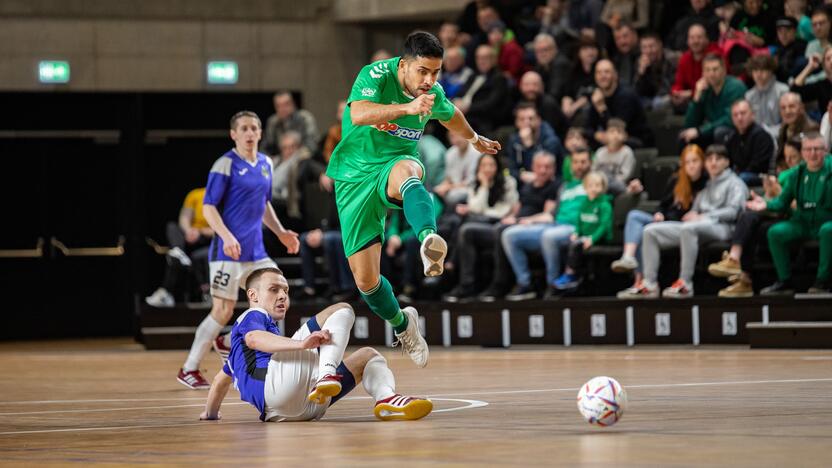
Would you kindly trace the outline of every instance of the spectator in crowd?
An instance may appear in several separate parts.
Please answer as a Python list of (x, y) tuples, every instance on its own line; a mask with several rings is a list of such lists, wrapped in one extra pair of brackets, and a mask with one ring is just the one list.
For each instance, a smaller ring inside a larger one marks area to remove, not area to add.
[(653, 135), (647, 124), (647, 120), (640, 99), (631, 88), (619, 85), (617, 73), (611, 61), (607, 59), (598, 60), (595, 69), (595, 81), (598, 87), (592, 92), (591, 99), (592, 104), (587, 125), (587, 129), (597, 142), (602, 145), (607, 143), (605, 130), (607, 122), (610, 118), (619, 118), (625, 122), (629, 133), (627, 144), (635, 148), (653, 145)]
[[(475, 55), (478, 48), (489, 43), (488, 36), (488, 26), (498, 21), (502, 20), (499, 13), (496, 8), (487, 4), (477, 5), (476, 12), (476, 26), (474, 31), (470, 33), (470, 40), (467, 41), (466, 52), (466, 57), (467, 65), (472, 68), (476, 68)], [(461, 31), (467, 29), (461, 25)], [(509, 36), (513, 37), (513, 31)]]
[[(603, 8), (603, 0), (596, 0), (568, 1), (568, 2), (568, 16), (569, 24), (573, 30), (577, 32), (579, 37), (584, 37), (595, 40), (595, 31), (599, 21), (601, 12)], [(555, 3), (559, 0), (549, 0), (549, 3)]]
[(614, 43), (614, 47), (611, 58), (619, 77), (619, 84), (632, 87), (635, 85), (637, 75), (639, 58), (641, 54), (639, 50), (639, 40), (637, 32), (631, 24), (623, 22), (613, 30)]
[(604, 185), (612, 196), (616, 196), (626, 191), (628, 183), (634, 172), (636, 161), (632, 149), (625, 144), (627, 137), (626, 124), (622, 119), (612, 118), (607, 122), (606, 139), (606, 144), (597, 150), (592, 166), (592, 171), (603, 173), (605, 177)]
[(524, 52), (522, 48), (513, 37), (507, 37), (506, 33), (507, 29), (505, 24), (501, 21), (496, 21), (487, 26), (488, 36), (488, 44), (494, 48), (497, 56), (497, 63), (499, 68), (511, 82), (517, 82), (526, 68), (523, 58)]
[(830, 45), (830, 22), (831, 20), (829, 10), (825, 7), (819, 7), (812, 12), (811, 20), (811, 24), (815, 39), (808, 42), (805, 51), (805, 55), (808, 60), (814, 55), (821, 55)]
[[(340, 222), (335, 204), (334, 193), (330, 193), (330, 199), (329, 216), (323, 220), (321, 227), (302, 233), (300, 239), (301, 274), (304, 281), (304, 285), (301, 291), (301, 298), (308, 299), (324, 298), (329, 301), (338, 302), (354, 300), (358, 300), (358, 292), (344, 252), (340, 228)], [(315, 258), (321, 254), (324, 258), (328, 275), (327, 281), (328, 289), (319, 295), (316, 291), (315, 284), (317, 269)]]
[(444, 49), (443, 67), (441, 75), (438, 81), (443, 88), (448, 99), (454, 99), (458, 97), (468, 81), (474, 75), (474, 71), (465, 65), (464, 48), (457, 46)]
[(476, 50), (476, 62), (477, 74), (469, 79), (459, 96), (452, 101), (465, 115), (472, 127), (483, 133), (491, 133), (502, 121), (501, 117), (507, 111), (508, 97), (508, 85), (504, 76), (496, 67), (496, 55), (494, 49), (487, 45), (481, 45)]
[(569, 13), (570, 3), (562, 0), (551, 0), (536, 9), (536, 16), (540, 23), (540, 28), (537, 35), (546, 35), (553, 38), (559, 47), (564, 49), (578, 39), (580, 32), (575, 29), (571, 23)]
[(561, 99), (561, 107), (564, 114), (574, 125), (584, 123), (589, 116), (580, 114), (588, 108), (590, 103), (589, 99), (595, 87), (594, 78), (594, 69), (600, 55), (600, 50), (595, 42), (590, 40), (582, 40), (578, 48), (577, 58), (569, 75), (563, 90), (563, 95)]
[(714, 142), (724, 143), (725, 139), (730, 131), (731, 120), (730, 111), (731, 106), (735, 101), (743, 98), (747, 90), (744, 84), (738, 79), (732, 76), (727, 76), (725, 65), (721, 56), (716, 54), (709, 54), (702, 60), (703, 76), (697, 83), (694, 94), (685, 116), (684, 125), (685, 129), (680, 133), (680, 138), (684, 144), (695, 143), (702, 145)]
[(283, 135), (290, 131), (297, 132), (301, 138), (301, 145), (310, 152), (314, 152), (318, 147), (319, 136), (317, 123), (315, 117), (307, 110), (297, 108), (294, 98), (289, 91), (282, 90), (275, 93), (273, 99), (275, 114), (269, 117), (266, 123), (260, 148), (260, 152), (274, 157), (280, 155), (280, 142)]
[(566, 154), (561, 167), (561, 172), (560, 176), (562, 183), (572, 182), (574, 177), (571, 171), (571, 156), (574, 152), (589, 148), (589, 142), (584, 132), (584, 129), (580, 127), (570, 127), (566, 133), (566, 138), (564, 143)]
[(332, 153), (335, 148), (340, 141), (342, 136), (342, 120), (344, 112), (346, 108), (346, 101), (340, 100), (338, 106), (336, 116), (336, 122), (332, 125), (330, 127), (327, 132), (322, 150), (322, 155), (325, 163), (328, 163)]
[(440, 41), (445, 51), (462, 46), (461, 45), (459, 25), (451, 21), (443, 21), (441, 24), (437, 33), (437, 37)]
[(541, 118), (551, 126), (557, 135), (562, 135), (568, 127), (568, 122), (561, 110), (556, 99), (544, 91), (544, 84), (541, 76), (536, 71), (529, 71), (524, 73), (519, 83), (515, 103), (526, 102), (534, 103)]
[(789, 79), (797, 75), (803, 67), (806, 61), (805, 52), (807, 45), (805, 40), (796, 37), (796, 32), (797, 24), (793, 18), (785, 17), (781, 17), (776, 22), (777, 42), (774, 56), (777, 60), (778, 65), (777, 72), (777, 79), (782, 82), (788, 82)]
[(174, 294), (183, 276), (191, 266), (203, 295), (201, 299), (210, 298), (208, 279), (208, 248), (214, 233), (203, 216), (202, 203), (205, 193), (205, 187), (192, 190), (187, 194), (180, 211), (177, 223), (169, 222), (166, 227), (167, 238), (170, 247), (166, 255), (166, 267), (162, 285), (151, 295), (144, 299), (147, 304), (156, 307), (173, 307), (175, 303)]
[(526, 223), (528, 219), (550, 212), (556, 205), (558, 186), (555, 176), (556, 157), (552, 154), (541, 150), (533, 156), (532, 172), (534, 179), (530, 182), (522, 184), (519, 193), (519, 200), (510, 213), (494, 224), (473, 222), (464, 224), (460, 229), (457, 243), (460, 275), (459, 284), (442, 298), (447, 301), (456, 302), (472, 298), (476, 292), (477, 271), (481, 271), (481, 265), (477, 265), (481, 252), (487, 249), (493, 250), (493, 272), (490, 279), (491, 283), (480, 295), (480, 299), (492, 301), (503, 294), (509, 285), (508, 272), (509, 268), (500, 239), (504, 230), (513, 225)]
[(581, 206), (577, 225), (574, 233), (570, 235), (570, 241), (565, 270), (563, 274), (555, 280), (553, 287), (562, 292), (573, 291), (579, 287), (583, 280), (582, 271), (585, 267), (584, 252), (594, 245), (611, 241), (613, 220), (612, 211), (612, 206), (607, 195), (607, 176), (602, 172), (593, 171), (585, 176), (583, 183), (586, 193), (586, 197)]
[(750, 188), (762, 185), (762, 178), (768, 171), (772, 161), (775, 157), (774, 141), (772, 136), (761, 126), (755, 122), (755, 114), (747, 100), (742, 99), (735, 102), (731, 108), (731, 117), (734, 128), (726, 142), (731, 162), (731, 168)]
[(832, 102), (831, 100), (827, 107), (826, 112), (823, 114), (819, 128), (819, 130), (824, 139), (825, 144), (830, 148), (832, 148), (832, 119), (832, 114), (829, 112), (832, 111)]
[(435, 136), (429, 133), (424, 133), (418, 142), (419, 159), (423, 164), (425, 168), (425, 172), (423, 178), (423, 183), (428, 190), (431, 190), (445, 179), (445, 154), (447, 149), (441, 141)]
[(681, 257), (679, 278), (669, 287), (662, 291), (662, 297), (679, 298), (691, 297), (694, 293), (693, 276), (700, 242), (730, 239), (734, 225), (748, 197), (748, 188), (729, 168), (730, 162), (726, 148), (722, 145), (710, 145), (706, 151), (705, 166), (709, 176), (706, 186), (696, 197), (691, 209), (682, 218), (682, 222), (668, 221), (652, 223), (645, 227), (643, 237), (642, 253), (644, 265), (644, 278), (640, 289), (632, 294), (619, 294), (624, 298), (655, 298), (659, 297), (658, 273), (662, 248), (679, 248)]
[(542, 251), (544, 262), (546, 266), (546, 279), (547, 289), (544, 298), (552, 298), (557, 296), (557, 292), (554, 288), (554, 281), (560, 276), (561, 266), (561, 249), (565, 247), (579, 220), (580, 207), (587, 195), (582, 183), (585, 176), (590, 170), (590, 153), (586, 147), (573, 152), (571, 161), (572, 165), (571, 169), (574, 179), (570, 182), (562, 183), (558, 192), (558, 202), (555, 210), (530, 217), (522, 223), (510, 227), (502, 234), (501, 241), (507, 257), (516, 278), (516, 284), (506, 299), (514, 302), (536, 298), (537, 294), (532, 283), (532, 278), (528, 263), (528, 253)]
[(648, 32), (640, 38), (640, 53), (637, 63), (634, 87), (637, 94), (641, 97), (646, 109), (660, 109), (669, 104), (671, 88), (674, 81), (676, 70), (676, 63), (664, 50), (661, 38), (655, 33)]
[(748, 208), (755, 211), (767, 210), (779, 213), (787, 213), (795, 201), (795, 207), (789, 219), (776, 223), (767, 231), (768, 244), (777, 273), (778, 280), (773, 284), (761, 290), (761, 295), (790, 295), (794, 293), (790, 260), (792, 244), (813, 239), (818, 240), (820, 245), (816, 278), (812, 287), (808, 290), (808, 294), (828, 294), (832, 285), (830, 270), (832, 259), (832, 185), (828, 182), (832, 176), (832, 157), (827, 157), (828, 150), (820, 133), (812, 132), (803, 137), (801, 152), (804, 161), (794, 168), (787, 171), (787, 175), (783, 177), (782, 191), (778, 196), (768, 201), (756, 194), (748, 204)]
[[(442, 223), (446, 227), (440, 227), (440, 231), (447, 231), (448, 235), (443, 234), (443, 238), (452, 239), (461, 244), (470, 240), (468, 236), (483, 225), (491, 226), (512, 213), (518, 200), (517, 181), (505, 172), (500, 158), (494, 155), (482, 154), (478, 162), (475, 182), (469, 188), (466, 204), (457, 204), (454, 214), (450, 216), (450, 222), (446, 221)], [(466, 261), (471, 260), (466, 256), (463, 260), (461, 250), (457, 248), (449, 249), (454, 257), (445, 268), (449, 270), (454, 270), (458, 261)], [(465, 227), (469, 222), (478, 225), (471, 228)]]
[(466, 139), (454, 133), (450, 133), (449, 137), (451, 145), (445, 153), (445, 179), (434, 188), (434, 192), (443, 199), (447, 208), (453, 208), (456, 204), (466, 202), (468, 186), (475, 182), (477, 164), (480, 154)]
[(706, 55), (722, 53), (716, 44), (710, 42), (704, 26), (698, 23), (694, 23), (689, 28), (687, 38), (688, 50), (683, 53), (679, 60), (674, 83), (671, 89), (671, 101), (676, 109), (685, 110), (694, 93), (694, 91), (702, 76), (703, 60)]
[(280, 145), (280, 155), (273, 160), (272, 190), (272, 203), (279, 218), (285, 220), (288, 225), (294, 227), (300, 224), (300, 193), (298, 185), (299, 175), (299, 169), (302, 162), (310, 159), (310, 153), (301, 143), (301, 135), (294, 131), (288, 131), (281, 136)]
[(564, 86), (572, 67), (572, 63), (566, 55), (558, 50), (558, 46), (553, 36), (545, 33), (541, 33), (536, 36), (533, 43), (533, 47), (536, 64), (534, 69), (541, 77), (543, 81), (545, 92), (559, 100), (562, 95)]
[[(410, 303), (414, 301), (417, 294), (422, 265), (420, 253), (420, 241), (405, 217), (403, 210), (390, 210), (388, 226), (385, 233), (384, 252), (382, 259), (382, 274), (386, 277), (396, 277), (395, 272), (400, 272), (401, 291), (396, 298), (401, 302)], [(434, 209), (434, 216), (438, 219), (444, 211), (443, 202), (432, 192), (430, 196)], [(400, 262), (401, 266), (395, 266)]]
[(540, 151), (544, 151), (556, 155), (558, 159), (558, 164), (563, 160), (564, 150), (560, 140), (550, 125), (542, 120), (534, 103), (524, 102), (519, 104), (515, 110), (515, 122), (516, 132), (510, 136), (505, 151), (508, 169), (510, 174), (521, 183), (531, 182), (534, 178), (532, 170), (533, 155)]
[(797, 33), (797, 37), (804, 41), (810, 41), (815, 38), (811, 20), (806, 14), (807, 6), (807, 0), (785, 0), (783, 5), (784, 9), (784, 16), (793, 19)]
[(718, 24), (719, 20), (716, 16), (709, 0), (690, 0), (690, 6), (686, 14), (675, 23), (672, 27), (665, 43), (669, 49), (677, 51), (683, 51), (686, 47), (690, 48), (689, 32), (692, 25), (697, 24), (702, 26), (705, 34), (705, 38), (712, 41), (716, 41), (719, 36), (719, 31)]
[(806, 113), (803, 103), (799, 94), (793, 92), (789, 92), (780, 97), (780, 103), (781, 125), (778, 133), (777, 144), (778, 151), (777, 156), (769, 168), (769, 174), (776, 174), (776, 167), (784, 161), (783, 149), (787, 141), (803, 133), (807, 133), (818, 128), (816, 122), (810, 119)]
[(386, 49), (382, 48), (375, 51), (372, 55), (370, 59), (371, 63), (379, 61), (386, 60), (392, 58), (392, 54)]
[[(832, 98), (832, 47), (825, 49), (822, 55), (812, 55), (809, 60), (806, 66), (796, 78), (794, 82), (793, 91), (800, 94), (804, 103), (817, 102), (817, 107), (821, 112), (826, 110), (828, 104)], [(809, 84), (807, 79), (811, 73), (822, 66), (825, 72), (823, 79)]]
[(790, 90), (787, 84), (777, 82), (775, 74), (777, 67), (776, 61), (772, 56), (760, 54), (752, 57), (747, 63), (746, 68), (754, 82), (754, 86), (746, 92), (745, 97), (751, 107), (756, 122), (772, 135), (776, 136), (776, 132), (781, 120), (778, 105), (781, 96)]
[(743, 9), (738, 12), (733, 18), (731, 24), (732, 28), (738, 31), (745, 33), (745, 40), (752, 46), (758, 48), (763, 47), (774, 42), (774, 19), (769, 9), (764, 9), (763, 0), (743, 0)]
[(641, 29), (646, 27), (650, 18), (649, 4), (647, 0), (606, 0), (600, 16), (601, 21), (614, 31), (621, 25), (625, 23), (631, 24), (633, 29)]
[(653, 214), (638, 210), (631, 210), (627, 216), (624, 232), (624, 246), (621, 258), (611, 263), (612, 271), (618, 273), (627, 273), (634, 272), (634, 285), (618, 293), (619, 298), (633, 297), (638, 295), (643, 287), (643, 275), (642, 271), (643, 261), (641, 251), (644, 227), (655, 222), (673, 221), (680, 222), (682, 218), (690, 209), (697, 194), (705, 187), (708, 177), (704, 169), (705, 159), (704, 153), (698, 145), (688, 145), (681, 152), (679, 169), (668, 182), (661, 198), (658, 211)]
[[(740, 215), (732, 237), (730, 250), (723, 253), (722, 258), (719, 262), (709, 265), (708, 272), (714, 276), (729, 279), (730, 285), (718, 292), (718, 297), (753, 297), (753, 270), (754, 260), (757, 256), (757, 248), (760, 241), (764, 239), (769, 228), (781, 219), (779, 216), (767, 216), (763, 213), (752, 210), (745, 210)], [(801, 141), (797, 138), (788, 140), (784, 148), (786, 167), (779, 171), (778, 177), (768, 176), (763, 179), (764, 197), (767, 201), (773, 199), (782, 192), (782, 187), (788, 175), (787, 169), (798, 165), (801, 161)]]

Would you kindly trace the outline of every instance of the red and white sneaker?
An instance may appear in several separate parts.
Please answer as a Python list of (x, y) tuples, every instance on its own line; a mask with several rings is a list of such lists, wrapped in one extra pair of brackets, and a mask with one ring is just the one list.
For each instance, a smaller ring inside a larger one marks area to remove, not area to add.
[(231, 349), (228, 345), (227, 347), (225, 340), (228, 334), (222, 335), (221, 333), (217, 338), (213, 340), (212, 345), (215, 352), (220, 356), (224, 365), (227, 362)]
[(639, 281), (630, 287), (617, 293), (617, 298), (622, 299), (650, 299), (659, 297), (658, 285), (650, 285), (644, 281)]
[(306, 399), (316, 404), (322, 405), (326, 404), (328, 399), (337, 395), (341, 392), (342, 386), (340, 382), (342, 376), (335, 374), (328, 374), (319, 379)]
[(687, 284), (684, 280), (680, 278), (675, 281), (670, 287), (666, 288), (662, 291), (662, 296), (670, 298), (688, 298), (693, 296), (693, 287)]
[(374, 409), (374, 413), (377, 418), (383, 420), (417, 420), (423, 418), (432, 412), (433, 404), (430, 400), (425, 398), (409, 397), (398, 394), (394, 395), (385, 399), (376, 402)]
[(205, 378), (199, 370), (185, 372), (184, 369), (180, 369), (177, 376), (177, 381), (189, 388), (197, 390), (208, 389), (210, 388), (210, 384)]

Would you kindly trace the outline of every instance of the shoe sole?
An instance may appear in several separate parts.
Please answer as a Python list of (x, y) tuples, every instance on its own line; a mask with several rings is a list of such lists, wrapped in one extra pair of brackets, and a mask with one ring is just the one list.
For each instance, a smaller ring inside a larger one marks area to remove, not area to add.
[(636, 268), (631, 268), (626, 266), (620, 265), (613, 265), (612, 267), (611, 265), (611, 270), (615, 273), (630, 273), (636, 270)]
[(718, 297), (725, 298), (744, 298), (753, 297), (753, 292), (741, 293), (729, 292), (731, 293), (723, 293), (721, 290), (718, 294)]
[(708, 269), (708, 273), (715, 277), (724, 278), (728, 278), (734, 275), (738, 275), (742, 273), (741, 269), (726, 269), (722, 267), (715, 265), (709, 265)]
[(177, 377), (177, 381), (186, 387), (192, 390), (206, 390), (210, 388), (210, 385), (202, 386), (193, 386), (189, 384), (183, 380), (181, 378)]
[(322, 383), (316, 386), (307, 398), (311, 402), (321, 405), (326, 404), (326, 400), (339, 394), (342, 388), (341, 384), (336, 382), (331, 382), (327, 383)]
[(432, 412), (433, 408), (433, 403), (429, 400), (415, 400), (410, 402), (403, 407), (398, 407), (385, 403), (377, 404), (374, 409), (374, 415), (379, 419), (384, 421), (397, 420), (417, 420), (426, 416)]
[(537, 295), (534, 293), (526, 293), (528, 294), (507, 296), (505, 300), (512, 302), (517, 302), (521, 301), (534, 299)]
[(424, 265), (424, 276), (431, 277), (440, 276), (444, 271), (444, 260), (447, 254), (447, 243), (439, 236), (435, 234), (430, 234), (425, 240), (425, 242), (420, 251), (423, 261), (427, 260), (427, 264)]

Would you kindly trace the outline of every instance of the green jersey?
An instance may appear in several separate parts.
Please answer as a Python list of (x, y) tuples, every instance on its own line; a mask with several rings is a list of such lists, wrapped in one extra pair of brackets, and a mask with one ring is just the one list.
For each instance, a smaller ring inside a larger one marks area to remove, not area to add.
[(326, 174), (337, 181), (358, 182), (378, 173), (391, 159), (402, 156), (418, 157), (417, 145), (427, 122), (431, 117), (446, 122), (453, 117), (455, 108), (446, 97), (441, 85), (436, 83), (428, 93), (436, 95), (430, 116), (407, 115), (386, 123), (373, 126), (365, 125), (353, 125), (351, 117), (349, 104), (355, 101), (367, 101), (380, 104), (405, 104), (411, 102), (414, 98), (405, 93), (398, 81), (398, 68), (400, 56), (372, 63), (362, 68), (354, 82), (342, 120), (342, 139), (333, 151)]

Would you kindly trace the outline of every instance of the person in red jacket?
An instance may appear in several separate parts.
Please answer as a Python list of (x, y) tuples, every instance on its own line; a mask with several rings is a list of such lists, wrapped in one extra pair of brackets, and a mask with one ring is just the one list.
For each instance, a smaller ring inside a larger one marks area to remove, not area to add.
[(682, 54), (679, 60), (675, 80), (671, 88), (671, 100), (675, 109), (680, 112), (684, 111), (693, 94), (697, 81), (702, 77), (702, 58), (711, 53), (722, 55), (721, 51), (717, 45), (710, 42), (705, 27), (699, 23), (693, 23), (688, 30), (688, 50)]
[(513, 35), (506, 34), (506, 25), (500, 20), (490, 23), (487, 28), (489, 44), (495, 49), (498, 57), (498, 68), (512, 81), (517, 82), (526, 70), (526, 66), (523, 59), (524, 53), (523, 49), (514, 38)]

